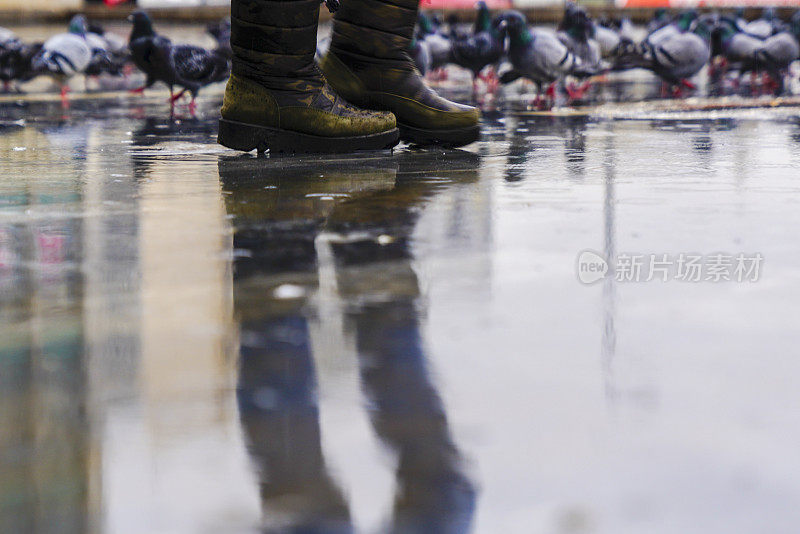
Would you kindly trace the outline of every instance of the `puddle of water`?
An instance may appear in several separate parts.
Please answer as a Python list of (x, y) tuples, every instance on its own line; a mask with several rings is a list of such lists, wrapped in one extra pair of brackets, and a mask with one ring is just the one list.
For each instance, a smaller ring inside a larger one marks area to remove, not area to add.
[[(586, 116), (541, 117), (489, 114), (484, 140), (462, 151), (410, 151), (353, 156), (268, 159), (233, 154), (214, 144), (216, 96), (202, 99), (200, 119), (169, 122), (160, 99), (76, 102), (66, 114), (54, 103), (5, 108), (0, 145), (0, 532), (23, 532), (54, 524), (64, 531), (145, 532), (248, 532), (291, 525), (330, 531), (518, 532), (645, 532), (794, 531), (798, 497), (796, 357), (800, 246), (793, 232), (800, 222), (800, 125), (790, 113), (715, 113), (617, 120)], [(587, 287), (575, 275), (577, 255), (588, 248), (604, 255), (761, 253), (765, 264), (756, 283), (622, 282), (611, 278)]]

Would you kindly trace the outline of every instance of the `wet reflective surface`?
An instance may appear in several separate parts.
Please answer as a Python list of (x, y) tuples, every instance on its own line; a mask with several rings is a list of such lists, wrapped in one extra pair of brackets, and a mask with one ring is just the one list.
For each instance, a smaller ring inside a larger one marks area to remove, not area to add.
[[(56, 101), (3, 103), (0, 145), (0, 532), (671, 532), (794, 532), (800, 516), (798, 341), (800, 186), (800, 122), (795, 108), (704, 114), (651, 113), (536, 116), (487, 113), (482, 141), (462, 150), (415, 151), (322, 158), (261, 159), (228, 151), (214, 143), (219, 95), (209, 91), (196, 118), (167, 119), (163, 96), (78, 100), (65, 112)], [(602, 254), (761, 253), (765, 262), (758, 282), (603, 281), (583, 286), (576, 277), (576, 258), (586, 248)]]

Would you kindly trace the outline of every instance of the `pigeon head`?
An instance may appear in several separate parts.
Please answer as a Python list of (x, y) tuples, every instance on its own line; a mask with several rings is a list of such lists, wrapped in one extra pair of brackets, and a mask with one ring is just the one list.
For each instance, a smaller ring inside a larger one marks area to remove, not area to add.
[(78, 14), (73, 17), (69, 23), (68, 32), (74, 34), (84, 36), (88, 31), (88, 26), (87, 19), (82, 15)]
[(132, 32), (130, 38), (131, 41), (141, 37), (153, 36), (155, 34), (150, 17), (143, 11), (136, 11), (128, 18), (133, 24)]
[(800, 9), (792, 15), (790, 22), (790, 31), (796, 38), (800, 39)]
[(676, 23), (679, 28), (683, 31), (688, 31), (692, 23), (698, 16), (698, 11), (691, 9), (683, 12), (679, 15)]
[(532, 38), (527, 28), (527, 21), (524, 15), (518, 11), (512, 10), (504, 13), (495, 19), (495, 26), (499, 32), (507, 32), (512, 46), (525, 46), (531, 42)]
[(418, 18), (417, 23), (420, 29), (422, 35), (428, 35), (434, 33), (434, 29), (430, 19), (426, 14), (421, 11), (418, 14)]
[(477, 3), (477, 21), (476, 28), (480, 31), (488, 31), (491, 26), (491, 17), (489, 9), (486, 3), (482, 0)]
[(100, 25), (96, 23), (89, 23), (88, 28), (88, 32), (96, 34), (102, 36), (105, 34), (105, 29)]
[(722, 55), (724, 51), (724, 44), (732, 37), (739, 32), (736, 20), (725, 16), (719, 18), (710, 33), (711, 53), (713, 56)]
[(690, 27), (690, 31), (704, 40), (707, 41), (711, 38), (712, 30), (715, 26), (715, 20), (711, 17), (702, 16), (695, 20)]

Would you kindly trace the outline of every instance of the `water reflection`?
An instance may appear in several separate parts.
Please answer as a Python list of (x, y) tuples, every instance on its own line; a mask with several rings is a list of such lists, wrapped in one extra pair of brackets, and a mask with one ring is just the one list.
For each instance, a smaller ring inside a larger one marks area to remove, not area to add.
[(327, 162), (263, 162), (245, 158), (221, 159), (219, 166), (228, 213), (234, 217), (234, 288), (236, 312), (240, 319), (240, 361), (237, 398), (250, 453), (258, 466), (265, 527), (270, 531), (350, 532), (353, 528), (346, 496), (327, 469), (321, 446), (316, 363), (336, 348), (329, 342), (311, 343), (313, 324), (334, 320), (330, 310), (341, 310), (341, 331), (354, 340), (360, 379), (374, 431), (396, 456), (396, 495), (388, 532), (468, 532), (475, 509), (475, 488), (463, 471), (463, 462), (450, 434), (446, 414), (429, 370), (421, 331), (420, 288), (412, 264), (411, 237), (422, 201), (451, 184), (477, 178), (475, 156), (454, 151), (434, 180), (426, 175), (424, 158), (373, 158)]
[[(80, 315), (83, 292), (78, 264), (83, 255), (82, 228), (79, 220), (67, 217), (51, 218), (34, 217), (23, 220), (10, 218), (0, 221), (0, 367), (0, 532), (82, 532), (86, 530), (90, 482), (89, 471), (90, 457), (83, 356), (84, 330)], [(24, 209), (33, 214), (39, 214), (68, 205), (80, 197), (78, 179), (58, 177), (43, 167), (39, 180), (24, 176), (0, 179), (0, 207), (11, 212)], [(22, 152), (19, 157), (34, 167), (57, 156), (42, 133), (20, 127), (0, 138), (0, 147), (4, 152), (9, 148), (39, 142), (41, 150), (36, 153)]]

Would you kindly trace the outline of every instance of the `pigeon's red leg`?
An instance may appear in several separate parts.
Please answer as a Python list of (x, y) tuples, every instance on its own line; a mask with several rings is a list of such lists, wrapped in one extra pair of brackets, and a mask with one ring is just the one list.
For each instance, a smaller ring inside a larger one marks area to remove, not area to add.
[(552, 99), (556, 98), (555, 97), (556, 91), (556, 82), (552, 82), (548, 87), (546, 91), (546, 96)]
[(756, 71), (754, 70), (755, 71), (751, 71), (751, 96), (758, 96), (760, 95), (760, 91), (758, 89), (757, 76), (758, 76)]
[(549, 107), (551, 107), (555, 104), (556, 94), (557, 82), (552, 82), (548, 87), (545, 93), (547, 97), (548, 101)]
[(129, 90), (130, 93), (133, 94), (138, 94), (143, 95), (144, 91), (146, 87), (144, 86), (141, 87)]
[(591, 86), (591, 82), (588, 80), (581, 85), (579, 87), (572, 83), (566, 85), (566, 89), (571, 100), (579, 100), (584, 98), (586, 92)]
[(3, 92), (9, 92), (10, 90), (11, 85), (10, 81), (3, 81)]
[(489, 91), (493, 94), (497, 92), (500, 84), (496, 69), (493, 65), (489, 65), (489, 69), (487, 74)]
[(680, 84), (684, 87), (690, 90), (694, 90), (696, 89), (696, 85), (690, 81), (686, 79), (680, 79)]
[(185, 88), (178, 93), (173, 95), (171, 93), (170, 102), (172, 103), (176, 102), (178, 100), (185, 94), (186, 90)]
[(579, 92), (574, 83), (570, 82), (565, 84), (565, 88), (570, 101), (580, 98)]
[(69, 102), (68, 95), (69, 89), (68, 85), (62, 83), (60, 92), (62, 108), (67, 109), (65, 108), (69, 108)]
[(194, 117), (196, 113), (196, 102), (194, 94), (189, 104), (189, 108), (190, 114)]

